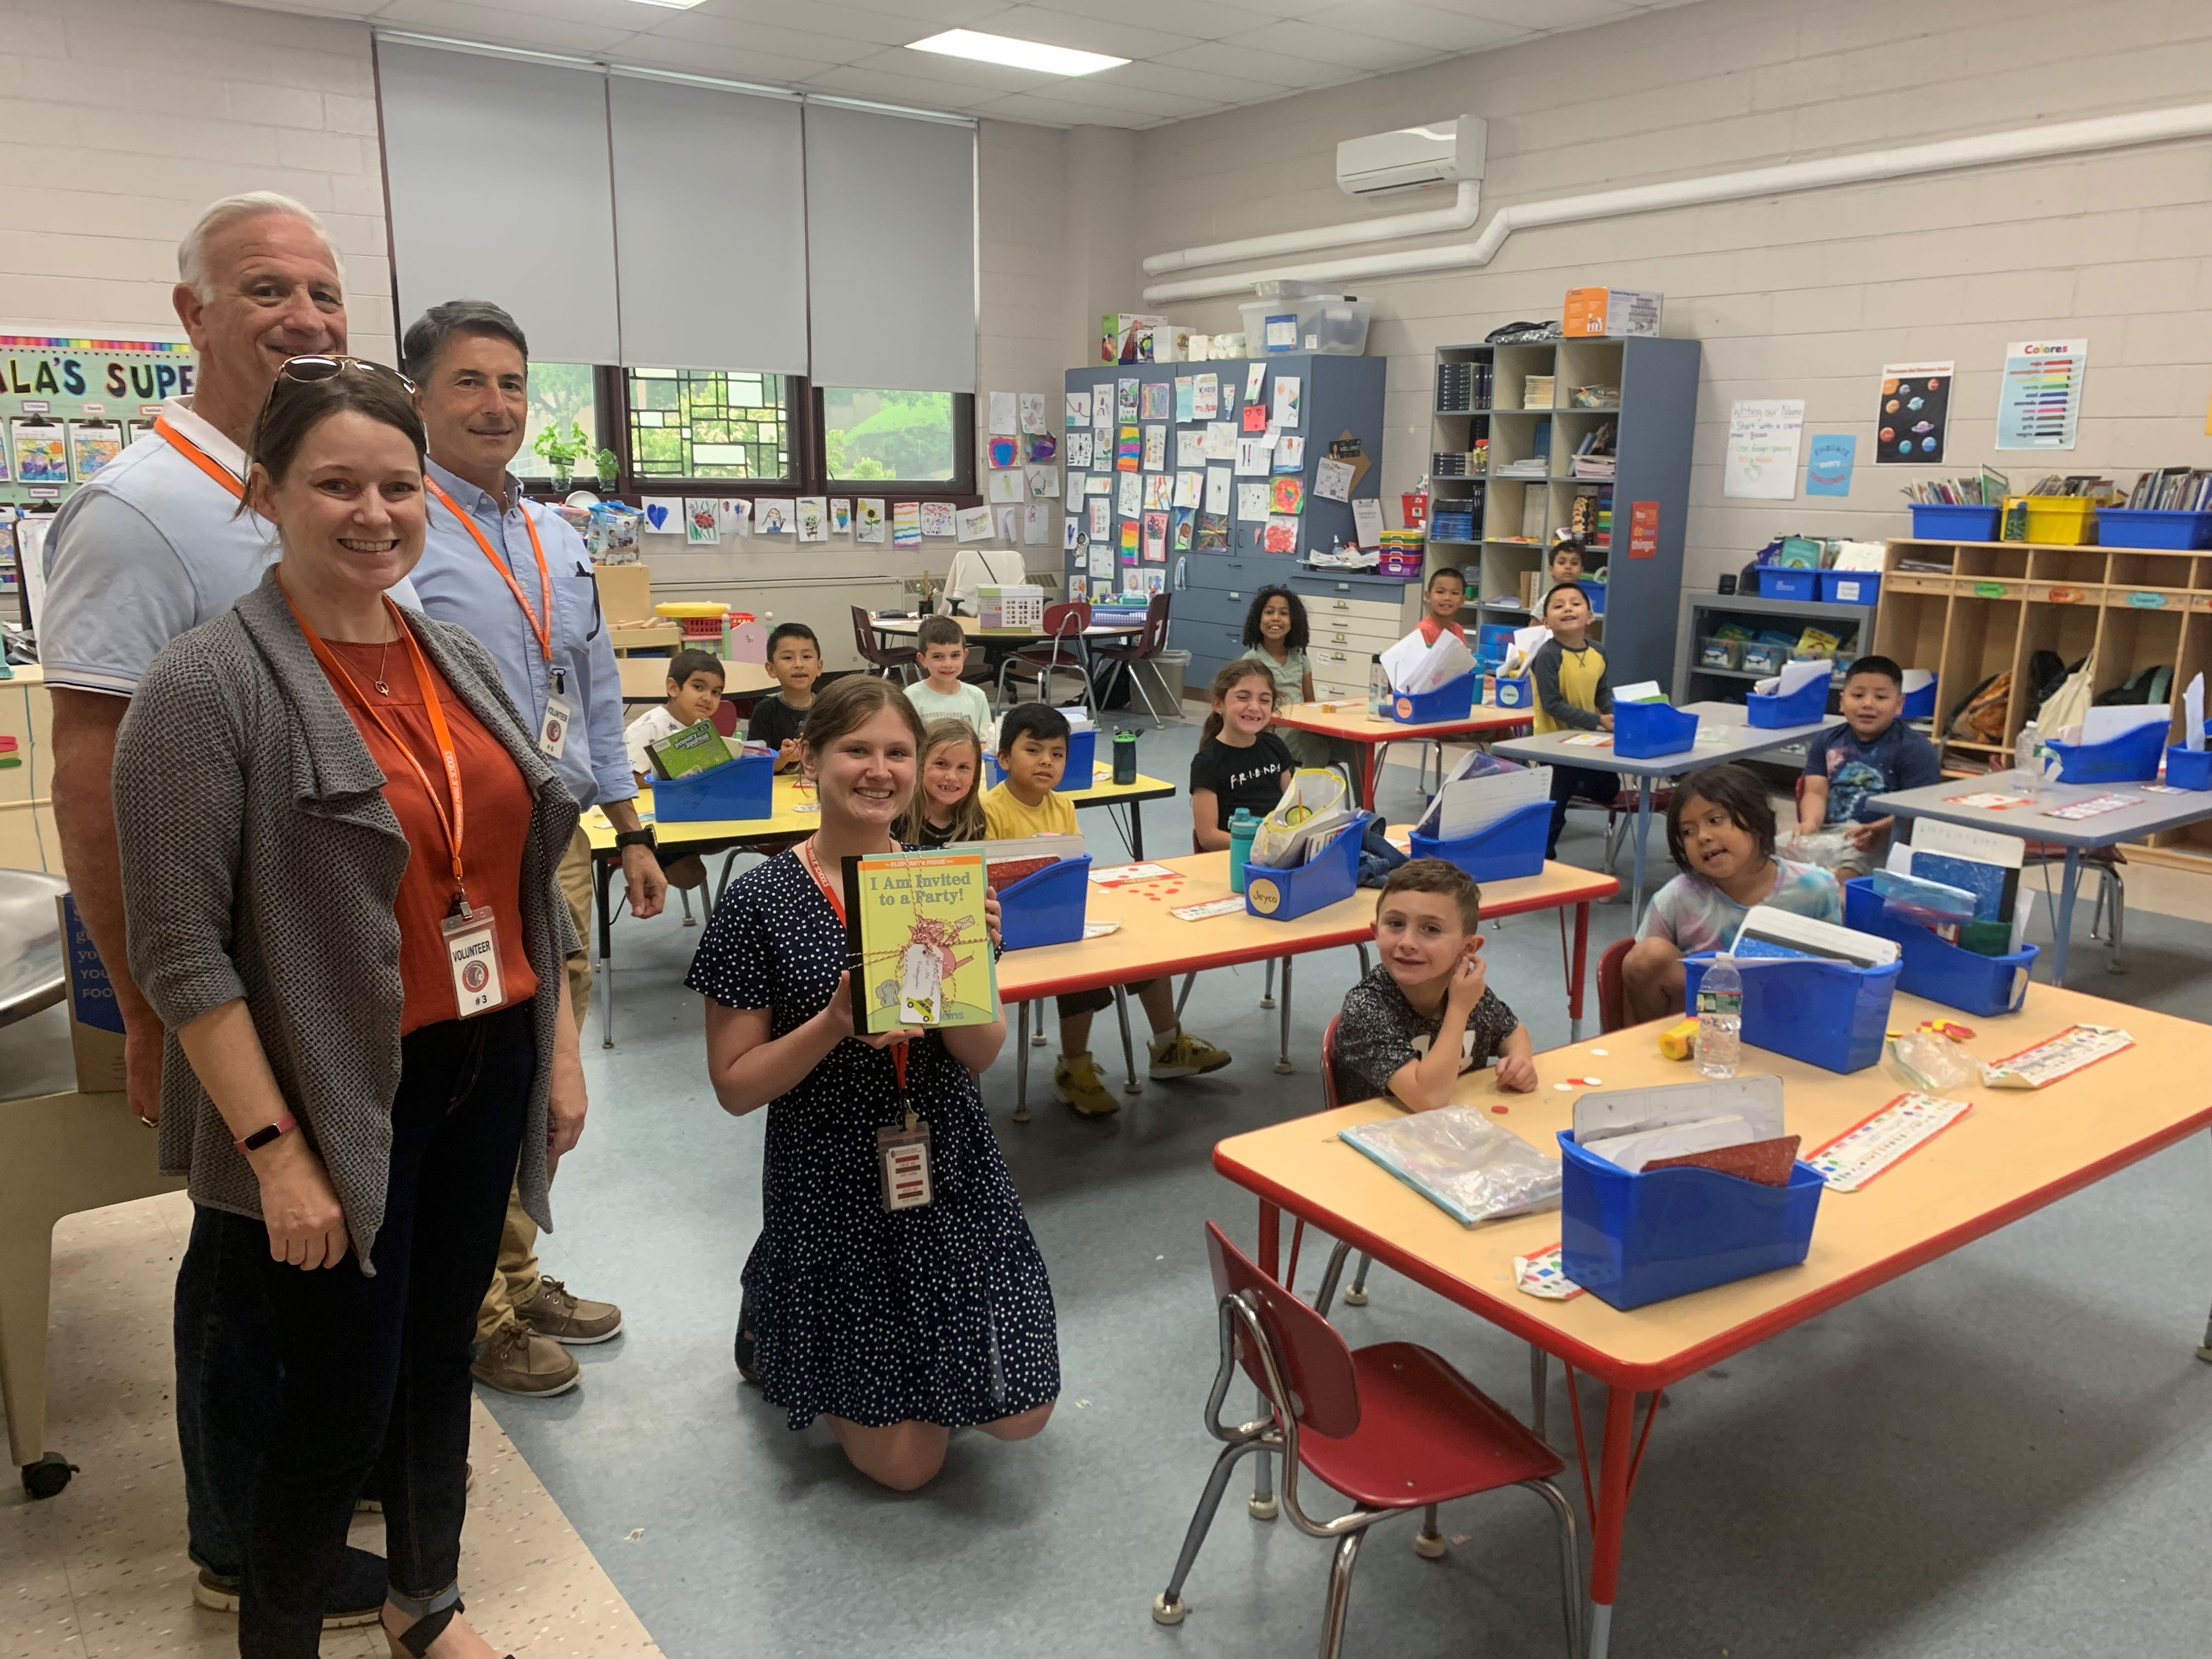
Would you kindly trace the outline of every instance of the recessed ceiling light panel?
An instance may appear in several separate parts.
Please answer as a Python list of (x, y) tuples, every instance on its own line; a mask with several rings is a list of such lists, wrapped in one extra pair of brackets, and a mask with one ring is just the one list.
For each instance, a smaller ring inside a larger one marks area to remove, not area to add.
[[(1084, 76), (1129, 63), (1127, 58), (963, 29), (953, 29), (910, 44), (908, 49), (962, 58), (1009, 67), (1067, 76)], [(666, 0), (647, 0), (653, 3), (664, 3)]]
[(702, 3), (702, 0), (638, 0), (638, 3), (645, 3), (675, 9), (689, 9)]

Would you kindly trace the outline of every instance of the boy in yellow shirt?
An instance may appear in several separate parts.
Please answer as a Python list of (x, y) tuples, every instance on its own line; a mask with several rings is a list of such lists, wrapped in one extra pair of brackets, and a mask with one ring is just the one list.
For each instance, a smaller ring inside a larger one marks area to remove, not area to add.
[[(1529, 666), (1538, 699), (1532, 726), (1539, 735), (1566, 728), (1612, 732), (1613, 699), (1604, 652), (1588, 637), (1594, 617), (1585, 592), (1577, 582), (1564, 581), (1550, 589), (1543, 599), (1541, 620), (1552, 635), (1534, 654)], [(1546, 853), (1547, 860), (1555, 857), (1570, 799), (1577, 797), (1609, 803), (1620, 789), (1618, 774), (1565, 765), (1553, 765), (1551, 793), (1553, 807)]]
[[(1048, 704), (1032, 702), (1015, 705), (1000, 720), (998, 761), (1005, 778), (981, 798), (988, 834), (994, 840), (1079, 833), (1073, 801), (1055, 791), (1066, 766), (1070, 728), (1065, 716)], [(1114, 1002), (1110, 987), (1063, 994), (1057, 1000), (1061, 1053), (1054, 1068), (1054, 1096), (1084, 1116), (1103, 1117), (1118, 1111), (1120, 1103), (1104, 1085), (1087, 1044), (1093, 1016)], [(1229, 1054), (1181, 1030), (1169, 980), (1159, 977), (1127, 987), (1141, 1002), (1154, 1034), (1148, 1043), (1151, 1079), (1166, 1080), (1210, 1073), (1231, 1063)]]

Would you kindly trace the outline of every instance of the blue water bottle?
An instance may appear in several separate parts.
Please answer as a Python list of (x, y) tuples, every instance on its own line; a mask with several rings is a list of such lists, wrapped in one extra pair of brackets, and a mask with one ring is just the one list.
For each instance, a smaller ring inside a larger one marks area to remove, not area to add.
[(1245, 866), (1254, 837), (1261, 821), (1246, 809), (1239, 808), (1231, 815), (1227, 826), (1231, 836), (1230, 856), (1230, 884), (1232, 892), (1241, 894), (1245, 890)]

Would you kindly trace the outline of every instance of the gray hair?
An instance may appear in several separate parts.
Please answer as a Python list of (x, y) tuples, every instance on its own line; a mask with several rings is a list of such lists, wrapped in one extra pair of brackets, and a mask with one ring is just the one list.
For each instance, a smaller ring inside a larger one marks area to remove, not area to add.
[(233, 224), (267, 215), (283, 215), (301, 220), (321, 236), (343, 282), (344, 275), (343, 264), (323, 222), (313, 210), (296, 199), (275, 191), (256, 191), (228, 196), (210, 204), (181, 240), (177, 250), (179, 280), (192, 288), (204, 302), (213, 299), (213, 282), (207, 267), (206, 247), (210, 239)]
[(501, 307), (484, 300), (451, 300), (432, 307), (407, 328), (402, 342), (401, 362), (403, 371), (417, 383), (428, 384), (438, 357), (447, 343), (457, 337), (486, 337), (504, 340), (514, 347), (527, 364), (530, 356), (525, 335), (511, 314)]

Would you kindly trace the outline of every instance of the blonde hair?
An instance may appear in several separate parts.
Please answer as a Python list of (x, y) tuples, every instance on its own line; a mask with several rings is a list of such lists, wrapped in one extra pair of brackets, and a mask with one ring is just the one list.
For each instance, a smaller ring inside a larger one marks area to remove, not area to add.
[(1220, 706), (1232, 690), (1245, 679), (1256, 676), (1267, 680), (1272, 702), (1275, 684), (1273, 671), (1255, 658), (1240, 658), (1231, 661), (1217, 672), (1209, 689), (1212, 709), (1204, 723), (1199, 742), (1201, 747), (1216, 738), (1226, 725)]
[(924, 729), (919, 751), (916, 787), (910, 805), (897, 826), (896, 839), (908, 845), (921, 845), (927, 826), (927, 769), (931, 755), (939, 746), (956, 742), (968, 744), (975, 757), (968, 793), (953, 807), (951, 839), (958, 842), (986, 839), (988, 832), (980, 796), (984, 754), (980, 737), (965, 720), (952, 716), (931, 720)]
[(177, 256), (179, 281), (191, 287), (204, 302), (214, 298), (214, 281), (207, 267), (206, 247), (210, 240), (231, 225), (264, 216), (280, 215), (303, 221), (322, 238), (343, 283), (345, 275), (343, 263), (324, 223), (312, 210), (295, 198), (271, 191), (257, 191), (228, 196), (208, 205), (179, 243)]

